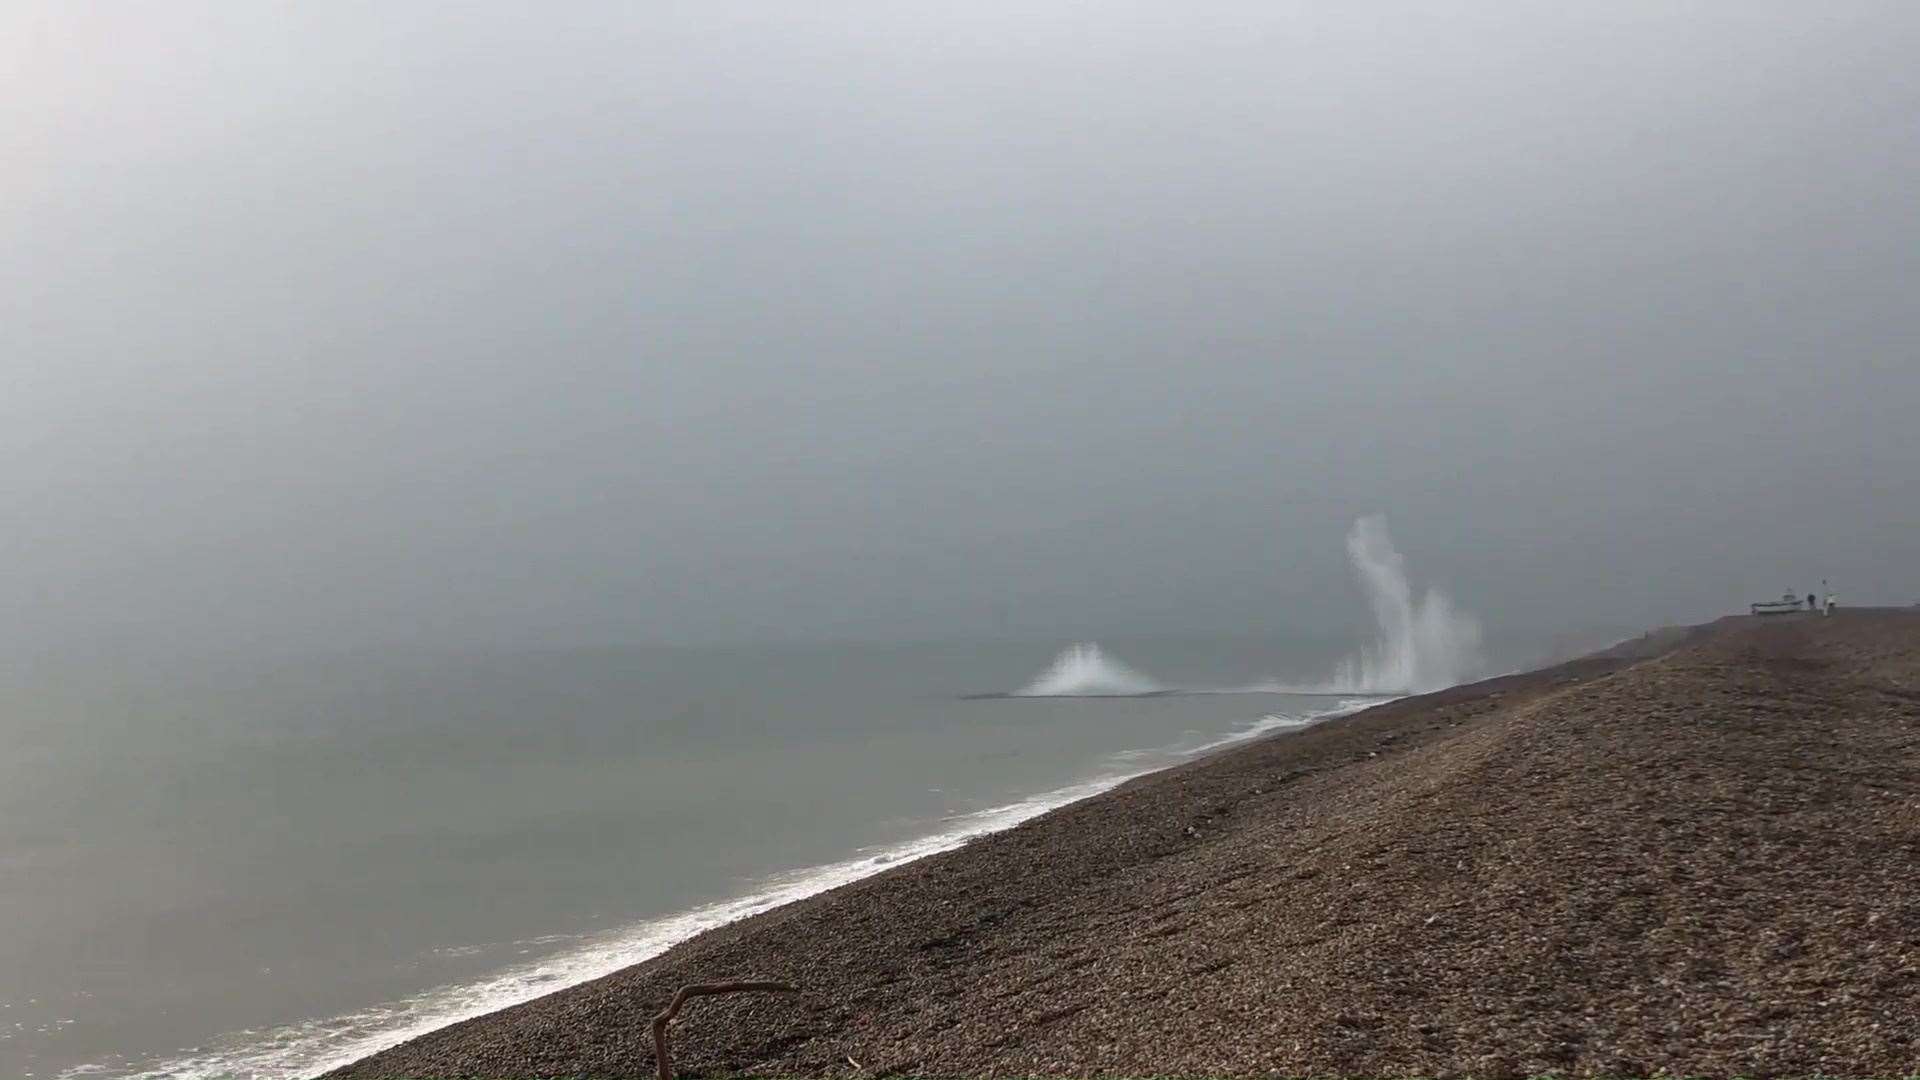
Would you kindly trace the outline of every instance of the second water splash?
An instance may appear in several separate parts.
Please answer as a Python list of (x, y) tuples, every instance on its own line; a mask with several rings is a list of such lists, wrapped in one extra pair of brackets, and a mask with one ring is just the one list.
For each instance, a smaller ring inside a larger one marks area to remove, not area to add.
[(1137, 696), (1162, 692), (1164, 688), (1152, 678), (1106, 655), (1096, 643), (1085, 642), (1072, 645), (1058, 654), (1049, 667), (1024, 688), (1011, 692), (1013, 697), (1130, 696)]
[(1347, 551), (1355, 574), (1366, 593), (1377, 624), (1377, 639), (1341, 665), (1330, 689), (1392, 694), (1428, 692), (1459, 684), (1480, 671), (1482, 636), (1477, 620), (1454, 606), (1448, 596), (1435, 587), (1416, 597), (1407, 573), (1404, 559), (1392, 543), (1383, 514), (1358, 518), (1347, 535)]

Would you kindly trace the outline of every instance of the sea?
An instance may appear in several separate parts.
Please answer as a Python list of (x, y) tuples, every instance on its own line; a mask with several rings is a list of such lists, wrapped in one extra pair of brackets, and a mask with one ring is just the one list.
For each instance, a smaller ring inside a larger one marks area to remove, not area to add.
[(650, 957), (695, 933), (964, 843), (1157, 768), (1380, 699), (1302, 681), (1337, 658), (1315, 645), (1271, 640), (1161, 639), (1076, 645), (1057, 641), (592, 648), (457, 653), (403, 650), (139, 661), (110, 655), (5, 669), (0, 689), (0, 1078), (305, 1078), (443, 1025), (547, 993)]

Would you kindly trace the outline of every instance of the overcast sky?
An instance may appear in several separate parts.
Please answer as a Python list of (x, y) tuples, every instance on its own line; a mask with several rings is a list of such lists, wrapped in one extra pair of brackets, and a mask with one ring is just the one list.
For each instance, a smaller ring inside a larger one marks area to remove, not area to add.
[(1341, 539), (1355, 516), (1382, 510), (1419, 578), (1442, 584), (1493, 629), (1705, 617), (1829, 577), (1845, 602), (1920, 600), (1920, 4), (1897, 2), (1330, 3), (379, 3), (87, 5), (26, 0), (0, 12), (0, 650), (134, 642), (481, 645), (754, 638), (1281, 632), (1360, 617)]

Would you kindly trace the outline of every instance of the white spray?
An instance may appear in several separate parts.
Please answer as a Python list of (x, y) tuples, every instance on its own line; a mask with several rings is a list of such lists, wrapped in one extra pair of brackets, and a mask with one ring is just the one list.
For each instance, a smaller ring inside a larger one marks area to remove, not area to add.
[(1475, 618), (1456, 609), (1448, 596), (1431, 587), (1417, 600), (1407, 575), (1403, 556), (1394, 548), (1384, 516), (1375, 514), (1357, 519), (1347, 536), (1347, 550), (1353, 569), (1368, 597), (1379, 631), (1374, 643), (1340, 665), (1334, 685), (1342, 690), (1395, 693), (1423, 693), (1455, 685), (1478, 673), (1481, 663), (1481, 630)]
[(1268, 692), (1389, 696), (1433, 691), (1456, 685), (1482, 672), (1482, 634), (1477, 620), (1456, 608), (1446, 595), (1433, 587), (1417, 597), (1407, 575), (1404, 557), (1394, 548), (1384, 516), (1375, 514), (1356, 519), (1345, 541), (1353, 570), (1367, 596), (1378, 629), (1375, 641), (1341, 663), (1331, 680), (1313, 686), (1273, 682), (1227, 688), (1171, 688), (1109, 656), (1095, 643), (1080, 643), (1061, 651), (1043, 673), (1010, 697), (1127, 696), (1168, 692), (1185, 693)]
[(1064, 650), (1055, 658), (1051, 665), (1027, 686), (1012, 695), (1021, 697), (1080, 696), (1123, 696), (1153, 693), (1162, 688), (1153, 679), (1108, 656), (1095, 643), (1078, 643)]

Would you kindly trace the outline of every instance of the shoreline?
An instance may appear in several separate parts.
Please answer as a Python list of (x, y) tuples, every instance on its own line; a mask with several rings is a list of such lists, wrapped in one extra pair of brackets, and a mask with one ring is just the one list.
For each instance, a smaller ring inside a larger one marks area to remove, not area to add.
[(769, 977), (801, 986), (799, 997), (705, 1001), (676, 1035), (676, 1063), (693, 1075), (1433, 1075), (1894, 1073), (1920, 1049), (1901, 1017), (1920, 1015), (1920, 966), (1885, 941), (1920, 947), (1920, 905), (1899, 884), (1920, 848), (1920, 619), (1863, 614), (1826, 620), (1727, 620), (1683, 633), (1648, 635), (1580, 660), (1380, 705), (1279, 738), (1259, 739), (1159, 771), (941, 853), (715, 929), (604, 978), (436, 1031), (328, 1074), (334, 1077), (650, 1075), (646, 1019), (680, 984)]
[[(1340, 704), (1295, 718), (1268, 714), (1200, 744), (1175, 750), (1179, 743), (1119, 752), (1091, 777), (1005, 803), (942, 819), (931, 832), (882, 846), (857, 849), (848, 857), (783, 871), (752, 881), (744, 892), (585, 937), (557, 953), (497, 970), (476, 979), (429, 988), (403, 999), (380, 1002), (349, 1013), (302, 1020), (248, 1036), (243, 1045), (220, 1045), (150, 1064), (130, 1077), (166, 1077), (172, 1080), (222, 1080), (233, 1075), (280, 1074), (292, 1067), (303, 1077), (338, 1069), (454, 1024), (495, 1013), (631, 968), (698, 936), (940, 854), (1123, 785), (1254, 740), (1290, 734), (1367, 707), (1375, 699), (1328, 694)], [(1174, 758), (1142, 767), (1125, 767), (1122, 762), (1165, 754)], [(81, 1066), (73, 1079), (89, 1075), (89, 1066)]]
[[(1293, 738), (1317, 728), (1409, 700), (1457, 695), (1587, 661), (1583, 659), (1534, 671), (1506, 673), (1424, 695), (1376, 696), (1328, 691), (1307, 692), (1261, 688), (1186, 692), (1214, 694), (1281, 694), (1337, 700), (1342, 704), (1299, 720), (1266, 725), (1267, 715), (1244, 730), (1197, 746), (1178, 760), (1134, 771), (1119, 772), (1039, 794), (1013, 804), (975, 812), (967, 817), (992, 816), (991, 824), (934, 833), (873, 856), (863, 852), (849, 859), (779, 874), (743, 897), (709, 904), (646, 924), (687, 922), (692, 928), (663, 935), (636, 948), (617, 945), (605, 960), (590, 963), (595, 972), (488, 1007), (471, 1009), (379, 1041), (379, 1045), (346, 1058), (344, 1049), (322, 1068), (321, 1077), (352, 1076), (357, 1067), (397, 1048), (460, 1025), (485, 1019), (640, 967), (704, 937), (725, 932), (756, 919), (776, 916), (839, 890), (912, 867), (926, 859), (950, 853), (983, 838), (1000, 835), (1036, 819), (1276, 739)], [(1010, 693), (964, 696), (968, 699), (1019, 699), (1021, 695)], [(1097, 700), (1110, 695), (1087, 694), (1066, 697)], [(1159, 691), (1153, 696), (1165, 696), (1176, 691)], [(1632, 645), (1634, 638), (1614, 648)]]

